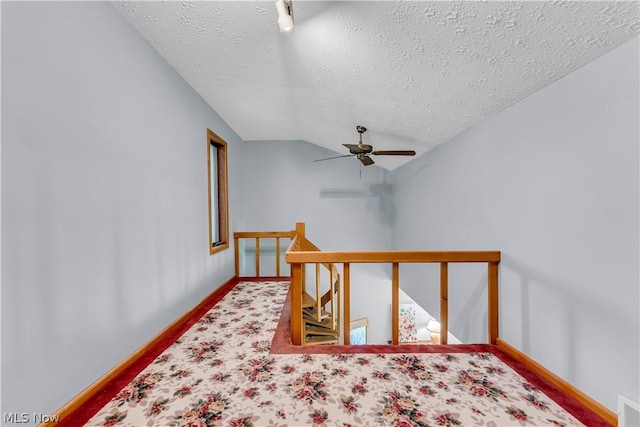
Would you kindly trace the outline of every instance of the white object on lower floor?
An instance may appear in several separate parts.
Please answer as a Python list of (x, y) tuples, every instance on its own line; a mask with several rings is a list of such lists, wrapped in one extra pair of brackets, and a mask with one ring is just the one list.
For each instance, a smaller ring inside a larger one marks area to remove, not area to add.
[(624, 395), (618, 395), (618, 427), (640, 427), (640, 403)]

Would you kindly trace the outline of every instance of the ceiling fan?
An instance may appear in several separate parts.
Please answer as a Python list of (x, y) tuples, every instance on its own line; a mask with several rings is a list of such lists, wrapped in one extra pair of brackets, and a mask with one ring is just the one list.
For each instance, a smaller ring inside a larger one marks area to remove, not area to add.
[(361, 161), (363, 165), (368, 166), (376, 163), (368, 155), (380, 155), (403, 156), (415, 156), (416, 152), (412, 150), (390, 150), (374, 151), (372, 146), (367, 144), (362, 144), (362, 134), (368, 130), (363, 126), (357, 125), (356, 129), (360, 136), (358, 144), (342, 144), (349, 149), (350, 154), (346, 155), (338, 156), (315, 160), (314, 162), (346, 157), (352, 157), (354, 156)]

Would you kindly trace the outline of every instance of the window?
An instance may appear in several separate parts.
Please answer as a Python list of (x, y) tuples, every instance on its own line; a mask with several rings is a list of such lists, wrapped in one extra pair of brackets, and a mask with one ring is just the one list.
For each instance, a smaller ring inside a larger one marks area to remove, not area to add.
[(227, 146), (226, 142), (208, 128), (207, 131), (208, 196), (209, 204), (209, 243), (210, 255), (225, 249), (229, 247), (228, 232), (228, 202), (227, 179)]
[(362, 345), (368, 343), (368, 318), (362, 318), (357, 320), (351, 321), (350, 326), (350, 345)]

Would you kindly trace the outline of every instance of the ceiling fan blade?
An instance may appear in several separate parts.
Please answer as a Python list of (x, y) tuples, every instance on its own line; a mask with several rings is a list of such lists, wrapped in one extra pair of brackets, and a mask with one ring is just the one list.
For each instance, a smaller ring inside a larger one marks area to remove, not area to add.
[(375, 163), (370, 157), (366, 156), (360, 156), (359, 159), (362, 163), (362, 164), (366, 166), (371, 165)]
[(371, 152), (371, 154), (376, 155), (385, 155), (406, 156), (415, 156), (416, 152), (412, 150), (384, 150), (380, 151), (375, 151)]
[(346, 147), (347, 147), (352, 154), (356, 154), (360, 152), (361, 151), (358, 145), (356, 144), (341, 144)]
[(350, 155), (344, 155), (332, 157), (320, 159), (315, 160), (312, 162), (318, 162), (333, 159), (341, 158), (346, 157), (351, 157), (355, 155), (351, 154), (348, 154)]

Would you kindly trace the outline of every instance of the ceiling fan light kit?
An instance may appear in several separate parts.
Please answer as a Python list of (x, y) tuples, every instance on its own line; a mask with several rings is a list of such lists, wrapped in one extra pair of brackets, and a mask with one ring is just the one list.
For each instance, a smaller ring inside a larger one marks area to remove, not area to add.
[(359, 125), (355, 127), (359, 135), (359, 144), (341, 144), (349, 149), (350, 154), (346, 155), (338, 156), (315, 160), (315, 162), (345, 157), (356, 157), (365, 167), (375, 163), (369, 155), (403, 156), (415, 156), (416, 152), (412, 150), (386, 150), (374, 151), (372, 145), (362, 143), (362, 134), (367, 131), (366, 127)]

